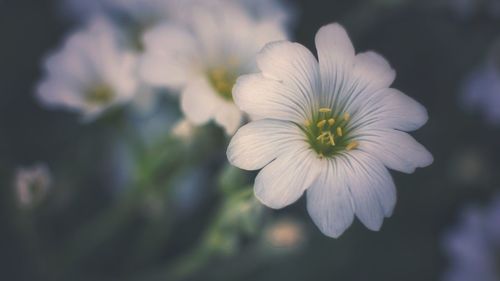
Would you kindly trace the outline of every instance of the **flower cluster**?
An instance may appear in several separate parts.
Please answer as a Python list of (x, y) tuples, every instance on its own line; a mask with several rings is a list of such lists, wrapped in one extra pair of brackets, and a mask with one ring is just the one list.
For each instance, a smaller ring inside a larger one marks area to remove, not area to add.
[[(201, 138), (199, 127), (213, 121), (230, 140), (226, 156), (232, 165), (247, 170), (262, 169), (255, 179), (254, 188), (256, 197), (264, 204), (272, 208), (282, 208), (296, 201), (306, 190), (309, 214), (322, 232), (331, 237), (338, 237), (349, 227), (356, 215), (369, 229), (379, 230), (385, 217), (390, 216), (396, 203), (396, 189), (388, 169), (409, 173), (433, 163), (433, 156), (407, 133), (423, 126), (428, 118), (426, 109), (416, 101), (390, 86), (395, 78), (395, 72), (383, 57), (374, 52), (356, 53), (344, 28), (338, 24), (330, 24), (320, 28), (315, 38), (318, 58), (300, 44), (287, 41), (292, 12), (277, 2), (236, 0), (183, 1), (167, 0), (105, 0), (94, 6), (92, 1), (88, 2), (88, 14), (82, 20), (83, 27), (68, 36), (60, 49), (45, 60), (45, 77), (37, 87), (37, 96), (41, 103), (49, 107), (62, 107), (79, 113), (87, 121), (94, 121), (112, 108), (124, 107), (150, 92), (169, 92), (182, 113), (177, 124), (169, 133), (171, 137), (185, 143), (193, 143), (199, 152), (213, 136)], [(135, 178), (149, 187), (154, 170), (163, 165), (173, 170), (183, 166), (156, 150), (148, 153), (154, 160), (147, 159)], [(179, 151), (170, 138), (165, 146), (171, 146), (170, 153)]]

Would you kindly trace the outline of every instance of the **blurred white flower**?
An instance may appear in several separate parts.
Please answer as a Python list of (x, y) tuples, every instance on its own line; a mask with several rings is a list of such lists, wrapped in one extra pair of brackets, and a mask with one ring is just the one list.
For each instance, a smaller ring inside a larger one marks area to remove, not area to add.
[(80, 113), (86, 121), (92, 120), (98, 116), (104, 111), (113, 106), (131, 101), (136, 93), (137, 84), (135, 71), (136, 67), (136, 55), (122, 48), (118, 33), (113, 25), (103, 18), (94, 18), (85, 28), (70, 35), (64, 43), (61, 49), (46, 59), (45, 64), (45, 76), (37, 88), (37, 96), (41, 103), (48, 107), (62, 107)]
[(426, 109), (414, 100), (395, 89), (389, 88), (395, 78), (395, 73), (383, 57), (373, 52), (356, 54), (350, 40), (343, 27), (337, 24), (330, 24), (321, 28), (316, 35), (316, 45), (320, 62), (301, 44), (284, 41), (268, 44), (256, 58), (261, 73), (246, 75), (239, 78), (233, 90), (234, 99), (239, 108), (249, 114), (253, 121), (239, 129), (229, 144), (227, 155), (231, 164), (246, 170), (262, 169), (256, 178), (254, 187), (256, 196), (266, 205), (273, 208), (282, 208), (294, 202), (307, 190), (307, 204), (310, 215), (322, 232), (329, 236), (338, 237), (351, 225), (355, 214), (370, 230), (379, 230), (385, 217), (391, 216), (396, 201), (396, 189), (387, 168), (411, 174), (418, 167), (424, 167), (433, 163), (433, 157), (425, 148), (404, 131), (413, 131), (422, 126), (428, 118)]
[(461, 101), (465, 108), (469, 110), (477, 110), (484, 114), (489, 123), (499, 125), (500, 123), (500, 66), (492, 53), (485, 63), (472, 73), (469, 76), (465, 81), (462, 94)]
[(37, 164), (33, 166), (25, 168), (19, 168), (16, 173), (15, 180), (15, 184), (14, 182), (17, 198), (20, 206), (25, 207), (33, 206), (42, 200), (46, 195), (50, 187), (51, 183), (51, 176), (49, 170), (45, 164)]
[(240, 124), (242, 119), (242, 114), (233, 103), (231, 90), (234, 83), (239, 75), (254, 71), (254, 61), (256, 53), (267, 42), (285, 37), (285, 31), (283, 26), (275, 21), (257, 20), (253, 17), (241, 5), (234, 5), (228, 2), (223, 5), (216, 5), (209, 1), (204, 5), (200, 4), (191, 8), (188, 15), (178, 24), (167, 22), (157, 26), (146, 33), (144, 38), (145, 52), (140, 68), (140, 74), (144, 80), (155, 86), (162, 86), (181, 91), (181, 109), (189, 121), (197, 125), (205, 124), (212, 119), (226, 130), (227, 134), (233, 134)]
[(450, 260), (450, 267), (445, 274), (443, 278), (444, 281), (496, 281), (500, 280), (500, 196), (496, 196), (489, 206), (484, 208), (480, 208), (476, 206), (470, 206), (462, 211), (461, 222), (456, 226), (445, 236), (444, 243), (445, 250)]

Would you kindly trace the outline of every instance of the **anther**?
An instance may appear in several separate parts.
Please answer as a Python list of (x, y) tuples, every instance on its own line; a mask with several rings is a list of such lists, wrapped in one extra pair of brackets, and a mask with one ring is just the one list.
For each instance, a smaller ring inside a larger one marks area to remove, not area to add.
[(320, 108), (319, 111), (321, 113), (327, 113), (332, 111), (332, 109), (328, 108)]
[(348, 151), (353, 149), (357, 147), (358, 146), (358, 142), (354, 141), (350, 142), (346, 147), (346, 151), (347, 149)]
[(317, 127), (320, 128), (324, 127), (324, 126), (327, 121), (326, 120), (322, 120), (317, 123)]
[(328, 134), (324, 132), (323, 133), (319, 135), (316, 139), (317, 140), (321, 140)]
[(347, 112), (345, 112), (343, 116), (343, 118), (345, 121), (349, 121), (350, 117), (350, 114)]
[(337, 127), (336, 130), (338, 136), (342, 136), (343, 135), (342, 128), (341, 127)]
[(333, 126), (334, 122), (335, 124), (335, 119), (331, 118), (328, 120), (328, 122), (329, 126)]
[(328, 136), (330, 141), (330, 144), (333, 146), (335, 146), (334, 138), (332, 134), (330, 133), (332, 132), (328, 132)]

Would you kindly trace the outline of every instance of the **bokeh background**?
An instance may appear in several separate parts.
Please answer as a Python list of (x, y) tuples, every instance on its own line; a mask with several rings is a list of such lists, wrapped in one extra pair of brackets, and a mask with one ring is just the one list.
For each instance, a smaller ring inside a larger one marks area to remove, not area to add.
[[(297, 231), (285, 236), (285, 245), (277, 250), (261, 241), (269, 238), (266, 224), (259, 225), (255, 233), (239, 239), (237, 250), (203, 259), (203, 254), (190, 254), (190, 249), (199, 242), (205, 230), (213, 223), (222, 199), (215, 191), (217, 166), (224, 161), (224, 151), (215, 151), (196, 167), (199, 187), (192, 187), (193, 182), (180, 180), (171, 188), (189, 190), (176, 192), (180, 208), (167, 207), (152, 193), (151, 200), (139, 207), (119, 198), (128, 175), (127, 154), (122, 152), (120, 126), (112, 126), (114, 115), (99, 123), (82, 124), (74, 114), (42, 108), (34, 97), (35, 84), (42, 78), (42, 59), (59, 45), (66, 34), (74, 29), (76, 24), (62, 12), (60, 1), (38, 0), (0, 0), (0, 280), (71, 280), (170, 280), (162, 272), (180, 261), (188, 272), (184, 280), (343, 280), (403, 280), (408, 281), (439, 280), (450, 264), (442, 246), (444, 234), (460, 220), (460, 211), (465, 205), (487, 203), (500, 186), (500, 148), (500, 127), (487, 120), (480, 110), (468, 110), (461, 101), (466, 79), (487, 60), (500, 35), (500, 17), (484, 1), (466, 0), (419, 1), (403, 0), (287, 1), (297, 12), (297, 20), (292, 31), (293, 39), (314, 51), (314, 35), (318, 28), (330, 22), (340, 22), (348, 31), (357, 51), (374, 50), (383, 55), (398, 72), (394, 86), (422, 103), (429, 111), (429, 122), (413, 135), (434, 154), (435, 164), (409, 175), (392, 172), (398, 189), (398, 202), (393, 216), (385, 221), (380, 232), (370, 232), (357, 221), (338, 240), (321, 235), (308, 216), (304, 199), (280, 211), (264, 210), (267, 220), (290, 220)], [(56, 186), (37, 210), (27, 211), (19, 207), (13, 183), (17, 167), (32, 165), (43, 161), (50, 169)], [(142, 116), (129, 122), (138, 122), (138, 130), (160, 131), (168, 127), (155, 124), (150, 116)], [(178, 109), (165, 106), (157, 110), (164, 120), (169, 120), (169, 113)], [(184, 157), (166, 149), (165, 157)], [(165, 164), (165, 178), (170, 167)]]

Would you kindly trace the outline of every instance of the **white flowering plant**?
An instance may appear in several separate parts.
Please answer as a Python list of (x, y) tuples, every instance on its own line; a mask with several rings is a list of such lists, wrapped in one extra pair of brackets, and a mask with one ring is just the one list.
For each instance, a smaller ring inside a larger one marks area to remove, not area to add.
[[(434, 153), (427, 134), (436, 133), (436, 142), (446, 142), (433, 118), (437, 113), (428, 105), (430, 98), (415, 90), (433, 86), (408, 87), (408, 76), (425, 75), (402, 62), (388, 46), (401, 39), (395, 36), (377, 38), (387, 44), (372, 44), (371, 25), (359, 23), (370, 8), (357, 13), (322, 15), (310, 23), (299, 18), (311, 8), (276, 0), (62, 0), (65, 19), (71, 23), (61, 38), (40, 60), (41, 67), (32, 97), (39, 110), (54, 120), (54, 146), (62, 146), (56, 157), (37, 154), (44, 162), (33, 167), (20, 163), (10, 182), (22, 239), (31, 240), (30, 251), (36, 252), (44, 280), (110, 280), (199, 280), (207, 275), (207, 280), (261, 280), (256, 271), (295, 257), (313, 269), (317, 260), (331, 257), (318, 255), (316, 259), (302, 259), (307, 252), (311, 256), (322, 248), (356, 252), (366, 247), (359, 239), (377, 243), (403, 236), (413, 238), (422, 232), (401, 233), (400, 225), (418, 224), (420, 214), (432, 216), (436, 193), (413, 191), (423, 174), (429, 189), (444, 182), (437, 176), (428, 174), (435, 161), (447, 153)], [(493, 127), (500, 111), (497, 103), (498, 63), (493, 53), (484, 68), (470, 76), (463, 85), (462, 104), (482, 109)], [(462, 160), (468, 156), (460, 149), (457, 163), (450, 172), (462, 171), (469, 184), (479, 181), (487, 157)], [(468, 259), (460, 245), (469, 238), (462, 234), (474, 228), (474, 242), (480, 244), (479, 222), (466, 220), (459, 234), (447, 239), (447, 252)], [(406, 7), (406, 1), (372, 1), (366, 7), (383, 7), (365, 21), (378, 21), (381, 26), (387, 7)], [(456, 266), (446, 276), (446, 280), (466, 280), (452, 276), (475, 276), (465, 267)], [(462, 130), (449, 137), (462, 140), (472, 153), (482, 150), (469, 144)], [(412, 48), (397, 51), (399, 55), (420, 58)], [(288, 280), (302, 280), (300, 275), (289, 274)], [(352, 262), (353, 254), (336, 267)], [(359, 273), (361, 281), (370, 273)], [(493, 276), (494, 264), (486, 274)], [(395, 243), (389, 253), (402, 245)], [(68, 130), (58, 130), (63, 122)]]

